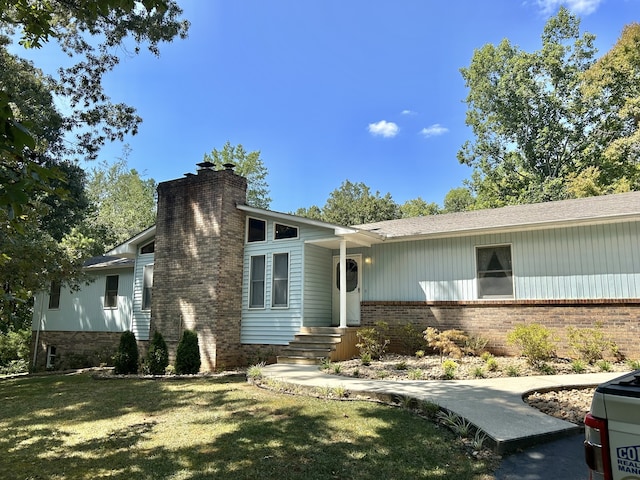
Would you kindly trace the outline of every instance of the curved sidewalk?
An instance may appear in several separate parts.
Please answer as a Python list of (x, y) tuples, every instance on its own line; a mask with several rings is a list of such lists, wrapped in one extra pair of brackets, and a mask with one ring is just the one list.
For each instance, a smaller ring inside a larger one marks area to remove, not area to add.
[(274, 364), (263, 367), (263, 376), (292, 384), (311, 387), (340, 387), (351, 393), (371, 396), (376, 398), (400, 395), (422, 401), (430, 401), (466, 419), (487, 434), (495, 444), (495, 450), (499, 453), (505, 453), (580, 431), (580, 426), (549, 416), (526, 404), (522, 397), (528, 392), (565, 388), (594, 386), (622, 375), (622, 372), (587, 374), (517, 377), (470, 380), (434, 381), (400, 381), (372, 380), (326, 374), (315, 365)]

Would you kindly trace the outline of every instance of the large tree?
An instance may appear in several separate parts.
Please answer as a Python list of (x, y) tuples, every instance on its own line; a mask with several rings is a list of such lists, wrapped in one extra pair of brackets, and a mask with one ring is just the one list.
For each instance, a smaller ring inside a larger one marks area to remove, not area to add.
[(601, 148), (590, 136), (598, 117), (598, 112), (585, 100), (581, 89), (585, 72), (593, 65), (595, 52), (594, 36), (588, 33), (580, 34), (579, 19), (562, 7), (556, 16), (549, 19), (542, 34), (542, 48), (532, 53), (525, 52), (505, 39), (497, 46), (489, 44), (474, 52), (470, 67), (460, 69), (469, 91), (466, 101), (468, 106), (466, 122), (472, 129), (476, 139), (465, 143), (458, 155), (460, 161), (474, 168), (471, 184), (477, 195), (477, 206), (492, 207), (508, 204), (542, 201), (568, 197), (565, 181), (569, 175), (598, 164), (601, 158)]
[(248, 185), (247, 190), (247, 203), (252, 206), (259, 208), (268, 209), (271, 202), (269, 195), (269, 187), (266, 179), (268, 171), (260, 157), (261, 151), (246, 152), (241, 144), (233, 146), (227, 141), (221, 150), (214, 149), (209, 153), (204, 155), (204, 161), (212, 162), (217, 170), (224, 169), (224, 164), (234, 164), (236, 173), (247, 178)]
[(440, 214), (440, 207), (434, 202), (428, 203), (420, 197), (408, 200), (399, 207), (401, 216), (403, 218), (426, 216)]
[(53, 144), (43, 131), (43, 125), (52, 126), (50, 117), (43, 119), (24, 109), (24, 96), (11, 90), (11, 82), (0, 82), (0, 184), (4, 186), (0, 191), (0, 207), (7, 212), (7, 220), (13, 226), (19, 225), (16, 217), (21, 214), (23, 205), (28, 204), (39, 193), (52, 191), (50, 183), (64, 178), (55, 167), (55, 162), (44, 166), (41, 156), (44, 152), (51, 158), (60, 159), (73, 157), (87, 159), (95, 158), (106, 141), (121, 139), (127, 134), (136, 134), (141, 119), (131, 106), (111, 101), (102, 86), (102, 78), (119, 63), (118, 52), (138, 53), (144, 45), (156, 56), (159, 52), (159, 45), (176, 37), (185, 37), (189, 23), (179, 18), (182, 12), (174, 0), (104, 0), (92, 2), (75, 2), (67, 0), (0, 0), (0, 55), (5, 54), (7, 43), (14, 38), (27, 48), (41, 47), (52, 40), (76, 62), (68, 67), (60, 67), (56, 78), (47, 77), (47, 88), (65, 101), (66, 107), (64, 115), (59, 114), (58, 124), (52, 133), (58, 136)]
[(361, 182), (355, 184), (346, 179), (340, 187), (332, 192), (322, 210), (323, 220), (330, 223), (347, 226), (400, 218), (400, 207), (393, 201), (390, 192), (383, 196), (377, 191), (373, 194), (367, 185)]
[(110, 165), (103, 162), (99, 167), (91, 170), (87, 184), (87, 195), (92, 204), (92, 211), (86, 221), (87, 227), (86, 236), (94, 238), (100, 242), (104, 251), (116, 245), (121, 243), (154, 224), (156, 219), (156, 199), (155, 194), (157, 185), (154, 179), (144, 179), (137, 170), (128, 168), (126, 156)]

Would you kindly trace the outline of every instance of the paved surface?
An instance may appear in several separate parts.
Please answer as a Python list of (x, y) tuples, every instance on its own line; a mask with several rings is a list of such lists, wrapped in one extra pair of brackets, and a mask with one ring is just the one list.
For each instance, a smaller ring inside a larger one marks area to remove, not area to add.
[(542, 444), (529, 448), (523, 452), (507, 456), (502, 461), (495, 473), (496, 480), (550, 480), (554, 479), (571, 480), (587, 480), (589, 474), (584, 458), (584, 452), (583, 445), (584, 435), (581, 433)]
[[(520, 449), (579, 433), (580, 429), (577, 425), (549, 416), (523, 402), (523, 395), (534, 390), (538, 391), (569, 387), (594, 386), (621, 375), (621, 372), (592, 374), (520, 377), (454, 381), (399, 381), (371, 380), (327, 374), (321, 371), (317, 366), (274, 364), (263, 367), (263, 375), (289, 383), (312, 387), (340, 387), (350, 392), (381, 399), (405, 396), (432, 402), (465, 418), (487, 434), (493, 442), (498, 453), (511, 453)], [(504, 477), (505, 479), (516, 478), (529, 478), (534, 479), (543, 477)]]

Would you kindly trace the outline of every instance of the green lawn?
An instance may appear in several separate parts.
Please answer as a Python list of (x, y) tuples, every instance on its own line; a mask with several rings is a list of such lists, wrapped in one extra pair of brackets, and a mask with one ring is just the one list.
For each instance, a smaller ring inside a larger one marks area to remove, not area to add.
[(96, 380), (87, 374), (26, 377), (0, 381), (0, 476), (4, 479), (237, 479), (457, 479), (492, 479), (491, 465), (468, 457), (449, 432), (407, 411), (379, 404), (356, 401), (334, 401), (275, 393), (247, 384), (244, 378), (228, 377), (186, 380)]

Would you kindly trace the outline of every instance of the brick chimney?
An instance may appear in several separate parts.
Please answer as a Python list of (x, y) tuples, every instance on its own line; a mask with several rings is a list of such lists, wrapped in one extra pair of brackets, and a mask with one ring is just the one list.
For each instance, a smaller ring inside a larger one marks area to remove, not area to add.
[(225, 165), (225, 170), (215, 171), (211, 162), (198, 163), (198, 174), (188, 174), (183, 178), (160, 183), (158, 187), (158, 210), (156, 228), (151, 333), (157, 330), (163, 335), (170, 351), (170, 362), (175, 362), (176, 347), (184, 329), (195, 330), (198, 335), (201, 357), (201, 372), (237, 365), (240, 361), (240, 332), (245, 214), (235, 207), (245, 203), (247, 183), (245, 178), (234, 173), (232, 164)]

